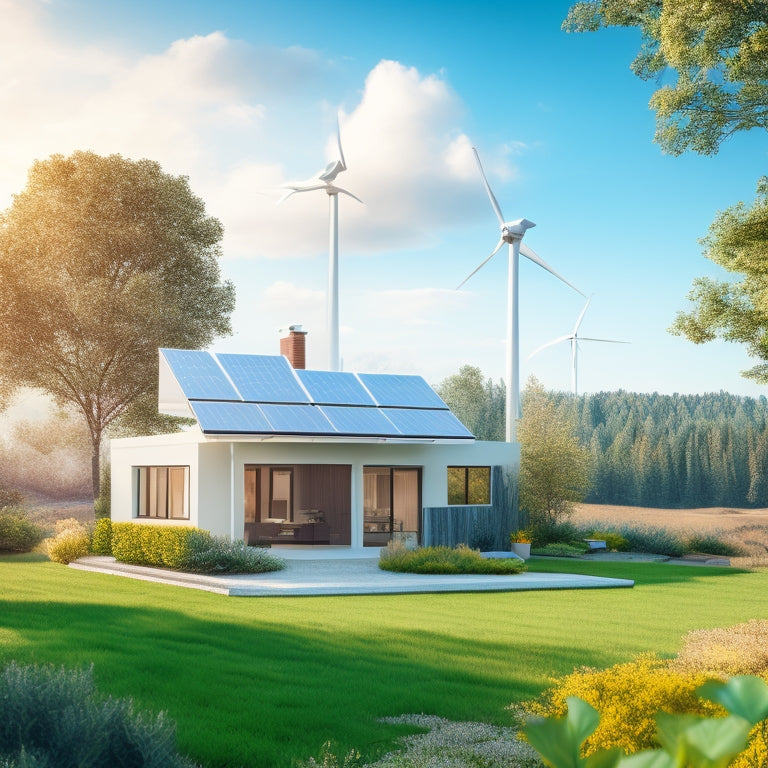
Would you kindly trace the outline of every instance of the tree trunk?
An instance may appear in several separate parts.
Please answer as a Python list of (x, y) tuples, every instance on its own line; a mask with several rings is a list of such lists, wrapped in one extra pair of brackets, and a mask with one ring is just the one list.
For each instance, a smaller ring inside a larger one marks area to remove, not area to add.
[(91, 465), (92, 479), (93, 497), (95, 501), (100, 495), (100, 454), (101, 436), (92, 434), (91, 439), (92, 444)]

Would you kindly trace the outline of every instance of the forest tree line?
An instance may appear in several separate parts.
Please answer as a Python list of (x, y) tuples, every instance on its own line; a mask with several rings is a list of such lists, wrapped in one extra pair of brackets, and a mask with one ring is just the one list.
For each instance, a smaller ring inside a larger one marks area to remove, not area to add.
[[(591, 482), (586, 501), (591, 503), (678, 508), (721, 506), (744, 507), (768, 507), (768, 401), (765, 397), (751, 398), (722, 392), (693, 395), (666, 395), (617, 391), (576, 396), (560, 392), (547, 393), (558, 409), (568, 418), (582, 444), (589, 448), (592, 457)], [(504, 439), (504, 384), (483, 379), (479, 370), (466, 365), (457, 375), (445, 379), (436, 390), (479, 439)], [(522, 395), (522, 413), (525, 420), (526, 393)]]

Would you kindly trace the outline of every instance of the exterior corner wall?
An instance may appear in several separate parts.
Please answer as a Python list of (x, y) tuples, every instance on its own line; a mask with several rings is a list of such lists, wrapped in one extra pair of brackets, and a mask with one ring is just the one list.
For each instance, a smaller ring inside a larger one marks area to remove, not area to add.
[(445, 480), (440, 504), (429, 505), (424, 499), (422, 542), (424, 546), (454, 546), (463, 543), (473, 547), (480, 538), (492, 541), (491, 549), (501, 551), (510, 550), (509, 533), (519, 527), (518, 486), (520, 449), (519, 444), (497, 443), (475, 443), (479, 448), (470, 461), (448, 461), (445, 466), (454, 465), (491, 465), (491, 505), (447, 506), (447, 484)]

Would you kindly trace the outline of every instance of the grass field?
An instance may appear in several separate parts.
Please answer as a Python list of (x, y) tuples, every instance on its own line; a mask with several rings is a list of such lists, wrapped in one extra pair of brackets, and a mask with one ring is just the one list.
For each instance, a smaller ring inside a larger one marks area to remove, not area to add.
[(452, 719), (508, 724), (507, 703), (533, 697), (554, 677), (583, 664), (603, 667), (648, 650), (671, 656), (678, 649), (681, 636), (690, 629), (723, 626), (768, 615), (768, 571), (742, 572), (732, 569), (677, 566), (653, 563), (531, 560), (531, 570), (563, 570), (636, 579), (635, 589), (505, 593), (276, 598), (233, 598), (70, 569), (30, 555), (0, 557), (0, 661), (48, 662), (69, 667), (93, 664), (98, 687), (105, 693), (134, 698), (140, 709), (166, 710), (177, 723), (179, 748), (207, 766), (288, 766), (317, 752), (326, 739), (337, 741), (339, 754), (354, 746), (370, 757), (387, 749), (404, 728), (378, 722), (379, 717), (422, 712)]

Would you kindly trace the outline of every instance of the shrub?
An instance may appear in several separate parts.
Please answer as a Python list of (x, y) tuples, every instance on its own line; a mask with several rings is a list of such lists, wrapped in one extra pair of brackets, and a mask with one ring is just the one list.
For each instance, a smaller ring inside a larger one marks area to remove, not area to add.
[(592, 530), (586, 538), (606, 541), (606, 548), (611, 551), (616, 551), (620, 552), (629, 551), (629, 541), (623, 536), (617, 533), (598, 530)]
[(198, 573), (260, 573), (280, 570), (285, 567), (285, 562), (262, 549), (247, 547), (242, 541), (230, 542), (227, 538), (211, 536), (207, 531), (187, 526), (168, 526), (134, 523), (112, 523), (112, 554), (118, 561), (136, 565), (151, 566)]
[(583, 543), (566, 543), (550, 543), (543, 547), (532, 549), (532, 554), (541, 556), (562, 557), (580, 557), (588, 551), (587, 545)]
[(93, 533), (91, 547), (91, 551), (95, 554), (108, 556), (112, 555), (112, 522), (107, 516), (97, 519)]
[(761, 675), (768, 675), (768, 620), (753, 619), (747, 622), (726, 628), (691, 631), (683, 637), (682, 647), (677, 657), (670, 662), (670, 667), (676, 671), (687, 672), (708, 672), (720, 675), (740, 675), (744, 674)]
[(227, 538), (213, 536), (203, 531), (197, 531), (189, 540), (192, 550), (183, 566), (183, 570), (198, 573), (214, 574), (219, 573), (261, 573), (282, 570), (285, 566), (285, 561), (269, 553), (266, 549), (249, 547), (242, 541), (230, 542)]
[(56, 535), (51, 539), (47, 539), (47, 549), (49, 558), (56, 562), (66, 564), (85, 556), (90, 552), (91, 546), (90, 534), (85, 526), (74, 518), (70, 518), (56, 522)]
[(3, 716), (0, 720), (0, 760), (5, 759), (7, 765), (31, 767), (76, 766), (80, 768), (101, 768), (105, 766), (131, 766), (135, 768), (191, 768), (192, 764), (175, 751), (175, 727), (162, 713), (156, 717), (134, 712), (132, 701), (98, 697), (94, 687), (92, 670), (72, 671), (50, 667), (21, 666), (12, 661), (0, 674), (0, 700), (3, 704)]
[(43, 530), (28, 519), (25, 509), (17, 507), (5, 507), (0, 510), (0, 551), (13, 552), (29, 552), (41, 542), (45, 535)]
[(616, 665), (605, 670), (581, 668), (560, 680), (539, 699), (526, 705), (532, 713), (546, 717), (563, 717), (567, 712), (567, 698), (572, 696), (580, 698), (593, 706), (600, 714), (600, 725), (585, 743), (585, 756), (600, 750), (618, 747), (629, 753), (657, 746), (655, 714), (660, 709), (672, 713), (692, 713), (707, 716), (721, 712), (717, 705), (697, 699), (695, 690), (712, 676), (701, 672), (674, 672), (668, 668), (666, 662), (650, 654), (646, 654), (631, 662)]
[(379, 561), (379, 567), (383, 570), (424, 574), (491, 574), (504, 575), (517, 574), (526, 570), (525, 562), (517, 558), (483, 558), (479, 552), (462, 545), (455, 548), (440, 546), (425, 547), (409, 550), (398, 542), (390, 542), (386, 548), (382, 550)]
[(664, 528), (652, 526), (640, 527), (633, 527), (623, 524), (618, 531), (628, 542), (630, 551), (644, 553), (666, 555), (670, 557), (681, 557), (685, 552), (685, 546), (679, 535)]
[(22, 507), (24, 500), (23, 494), (19, 491), (6, 486), (0, 483), (0, 509), (7, 507), (11, 507), (15, 508)]
[(532, 526), (529, 530), (532, 547), (537, 549), (552, 543), (569, 542), (575, 539), (583, 538), (577, 526), (568, 521), (561, 521), (557, 522), (541, 523)]
[(713, 532), (712, 534), (695, 534), (687, 536), (684, 543), (685, 550), (689, 553), (704, 553), (712, 555), (727, 557), (734, 557), (743, 554), (741, 548), (729, 542), (725, 541)]

